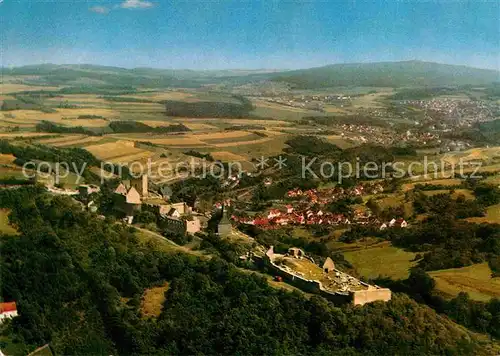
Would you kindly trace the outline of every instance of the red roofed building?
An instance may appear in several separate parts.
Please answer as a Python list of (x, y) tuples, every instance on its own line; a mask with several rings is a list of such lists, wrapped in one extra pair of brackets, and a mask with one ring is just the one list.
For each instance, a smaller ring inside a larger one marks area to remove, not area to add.
[(5, 303), (0, 303), (0, 323), (2, 323), (5, 318), (12, 318), (18, 316), (16, 302), (3, 302)]
[(277, 209), (273, 209), (269, 211), (268, 215), (268, 219), (272, 219), (281, 215), (281, 211)]
[(409, 225), (408, 224), (404, 219), (400, 218), (398, 219), (397, 219), (394, 225), (397, 227), (405, 228)]
[(267, 225), (269, 224), (269, 220), (266, 218), (255, 218), (254, 221), (254, 225), (258, 225), (262, 226), (263, 225)]

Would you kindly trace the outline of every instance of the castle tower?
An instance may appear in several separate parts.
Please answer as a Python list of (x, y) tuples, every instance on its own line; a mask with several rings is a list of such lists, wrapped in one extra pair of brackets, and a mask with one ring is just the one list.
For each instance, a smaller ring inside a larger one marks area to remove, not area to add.
[(219, 222), (217, 231), (220, 236), (227, 236), (231, 234), (232, 232), (232, 225), (230, 220), (227, 216), (227, 211), (226, 206), (223, 206), (223, 209), (222, 218)]
[(134, 187), (140, 195), (143, 198), (148, 196), (148, 176), (146, 175), (142, 175), (141, 177), (137, 178), (133, 178), (130, 183), (132, 187)]

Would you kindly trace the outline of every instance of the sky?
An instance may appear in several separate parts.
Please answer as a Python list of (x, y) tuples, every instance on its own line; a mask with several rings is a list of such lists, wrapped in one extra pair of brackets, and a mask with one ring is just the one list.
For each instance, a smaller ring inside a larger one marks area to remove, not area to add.
[(66, 64), (95, 64), (125, 67), (143, 67), (189, 69), (290, 69), (313, 67), (336, 63), (411, 60), (415, 59), (453, 64), (462, 64), (482, 68), (500, 69), (500, 1), (424, 0), (362, 0), (299, 1), (187, 0), (166, 1), (141, 0), (92, 1), (75, 0), (0, 0), (1, 66), (16, 66), (45, 63)]

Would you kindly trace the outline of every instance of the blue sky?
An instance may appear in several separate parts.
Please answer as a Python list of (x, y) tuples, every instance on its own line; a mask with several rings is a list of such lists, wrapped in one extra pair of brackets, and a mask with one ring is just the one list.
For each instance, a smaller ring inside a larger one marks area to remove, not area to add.
[(335, 0), (331, 1), (236, 1), (230, 0), (180, 1), (126, 0), (104, 1), (62, 0), (4, 0), (0, 4), (1, 64), (5, 66), (45, 63), (87, 63), (128, 67), (182, 68), (203, 69), (246, 68), (303, 68), (343, 62), (366, 62), (416, 59), (496, 69), (500, 69), (500, 1), (426, 1), (422, 0), (386, 1)]

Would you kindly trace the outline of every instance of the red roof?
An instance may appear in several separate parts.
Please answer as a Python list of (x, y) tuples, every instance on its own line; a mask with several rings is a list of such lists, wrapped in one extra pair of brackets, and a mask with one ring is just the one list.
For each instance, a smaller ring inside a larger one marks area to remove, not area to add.
[(257, 225), (267, 225), (269, 222), (270, 221), (266, 218), (257, 218), (254, 220), (254, 224)]
[(3, 302), (5, 303), (0, 303), (0, 313), (8, 312), (13, 311), (17, 311), (16, 302)]

